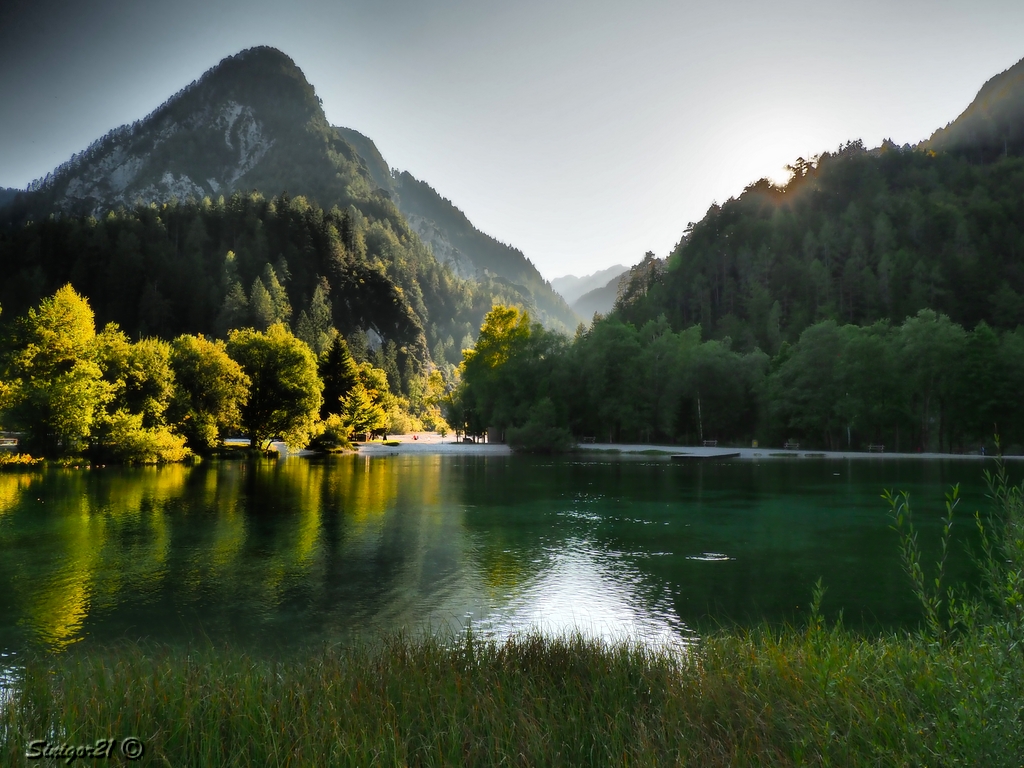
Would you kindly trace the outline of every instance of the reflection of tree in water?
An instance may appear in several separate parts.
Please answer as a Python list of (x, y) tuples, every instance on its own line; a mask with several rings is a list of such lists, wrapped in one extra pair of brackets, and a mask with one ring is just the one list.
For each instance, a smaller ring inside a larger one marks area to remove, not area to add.
[[(185, 466), (150, 468), (130, 473), (130, 477), (119, 471), (57, 471), (35, 476), (35, 480), (8, 481), (2, 485), (9, 490), (17, 481), (23, 490), (9, 508), (13, 523), (0, 534), (0, 546), (8, 553), (5, 559), (15, 582), (3, 591), (12, 596), (19, 623), (45, 647), (57, 650), (81, 639), (83, 626), (90, 614), (115, 606), (126, 588), (137, 594), (157, 587), (165, 572), (170, 539), (163, 506), (179, 492), (189, 471)], [(45, 529), (45, 548), (19, 547), (19, 533), (30, 534), (41, 522)]]
[(22, 494), (41, 476), (37, 473), (12, 473), (0, 473), (0, 515), (14, 508), (20, 503)]
[[(862, 475), (849, 481), (861, 496), (837, 502), (841, 488), (812, 463), (683, 467), (667, 462), (409, 455), (368, 459), (360, 456), (209, 462), (197, 466), (0, 475), (0, 593), (11, 596), (0, 607), (0, 647), (28, 639), (55, 649), (80, 639), (201, 637), (251, 644), (329, 638), (345, 632), (458, 621), (472, 609), (475, 624), (484, 612), (512, 607), (524, 616), (552, 595), (573, 595), (572, 582), (599, 601), (661, 616), (669, 603), (680, 620), (692, 626), (708, 615), (720, 620), (791, 617), (819, 574), (830, 588), (828, 605), (846, 606), (848, 621), (874, 610), (881, 622), (901, 611), (906, 592), (884, 518), (867, 525), (862, 519), (887, 481), (918, 488), (945, 482), (924, 468), (894, 479), (864, 465)], [(725, 553), (727, 559), (701, 558), (705, 553)], [(927, 540), (927, 508), (920, 522)]]

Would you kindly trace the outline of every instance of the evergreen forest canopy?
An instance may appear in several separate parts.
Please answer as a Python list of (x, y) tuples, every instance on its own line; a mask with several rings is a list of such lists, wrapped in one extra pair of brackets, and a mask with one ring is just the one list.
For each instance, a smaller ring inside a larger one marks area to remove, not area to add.
[(735, 348), (777, 353), (784, 341), (795, 343), (805, 328), (825, 319), (865, 326), (884, 319), (897, 324), (926, 308), (940, 312), (970, 329), (983, 320), (995, 329), (1013, 330), (1024, 317), (1024, 158), (1011, 156), (979, 165), (964, 155), (884, 145), (872, 152), (855, 143), (809, 162), (797, 161), (791, 182), (780, 189), (763, 180), (747, 188), (741, 197), (713, 207), (702, 221), (690, 226), (666, 262), (650, 260), (636, 269), (615, 310), (621, 319), (640, 325), (663, 314), (675, 329), (701, 325), (705, 338), (730, 339)]
[(738, 445), (755, 438), (772, 447), (794, 440), (806, 447), (867, 450), (874, 446), (890, 451), (963, 451), (989, 445), (997, 432), (1009, 450), (1020, 452), (1024, 440), (1024, 328), (998, 333), (982, 321), (971, 332), (932, 310), (924, 310), (895, 327), (884, 320), (868, 326), (840, 325), (829, 318), (806, 328), (794, 345), (784, 342), (775, 357), (759, 350), (737, 351), (728, 340), (703, 340), (700, 325), (676, 332), (663, 315), (638, 327), (613, 315), (570, 339), (544, 329), (515, 308), (498, 306), (489, 313), (474, 349), (467, 352), (460, 387), (448, 397), (446, 416), (454, 427), (476, 433), (491, 426), (503, 429), (513, 446), (535, 451), (565, 448), (584, 436), (606, 441), (698, 444), (705, 439)]
[(443, 368), (457, 364), (494, 300), (517, 303), (520, 296), (494, 280), (462, 280), (433, 258), (417, 237), (393, 228), (389, 220), (370, 220), (354, 207), (325, 211), (300, 197), (266, 199), (257, 193), (209, 200), (143, 206), (111, 212), (100, 218), (59, 216), (9, 229), (0, 234), (0, 264), (6, 277), (0, 287), (0, 303), (10, 315), (18, 315), (68, 282), (89, 299), (102, 325), (113, 321), (134, 338), (153, 336), (168, 338), (184, 333), (223, 337), (231, 329), (251, 326), (265, 331), (273, 322), (290, 323), (297, 333), (312, 321), (320, 332), (329, 324), (346, 336), (368, 333), (379, 343), (395, 343), (403, 370), (408, 359), (418, 372), (431, 360)]

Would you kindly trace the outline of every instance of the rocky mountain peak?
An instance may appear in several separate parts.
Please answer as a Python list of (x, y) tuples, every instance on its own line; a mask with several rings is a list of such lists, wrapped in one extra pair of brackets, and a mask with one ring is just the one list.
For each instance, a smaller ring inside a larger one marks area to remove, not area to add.
[[(144, 119), (114, 130), (47, 176), (30, 186), (30, 190), (43, 193), (51, 210), (93, 214), (140, 201), (149, 202), (229, 194), (238, 189), (263, 188), (255, 179), (274, 147), (288, 142), (290, 154), (296, 152), (295, 142), (309, 144), (309, 130), (330, 132), (314, 90), (291, 58), (274, 48), (258, 47), (227, 58), (172, 97)], [(349, 147), (338, 147), (351, 160), (355, 156)]]

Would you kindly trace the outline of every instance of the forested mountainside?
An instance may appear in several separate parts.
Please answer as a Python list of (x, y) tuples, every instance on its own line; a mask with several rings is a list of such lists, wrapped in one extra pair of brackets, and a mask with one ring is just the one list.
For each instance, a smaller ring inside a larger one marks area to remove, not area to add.
[(6, 316), (14, 317), (70, 281), (95, 306), (98, 323), (116, 322), (133, 337), (153, 335), (168, 338), (185, 332), (222, 336), (232, 327), (265, 327), (278, 320), (298, 325), (302, 314), (317, 316), (311, 304), (318, 285), (328, 293), (331, 316), (325, 319), (344, 335), (365, 332), (396, 343), (403, 357), (411, 356), (418, 364), (426, 361), (429, 349), (437, 363), (458, 363), (462, 348), (470, 345), (483, 316), (495, 300), (517, 303), (521, 296), (492, 281), (462, 281), (434, 259), (418, 239), (402, 238), (386, 220), (371, 221), (354, 207), (325, 211), (302, 198), (272, 198), (235, 194), (229, 200), (173, 202), (119, 210), (100, 217), (52, 217), (0, 233), (0, 265), (6, 278), (0, 284), (0, 302)]
[(870, 152), (855, 142), (834, 153), (825, 153), (811, 162), (798, 162), (791, 182), (779, 189), (765, 179), (748, 187), (740, 197), (712, 207), (702, 221), (689, 227), (665, 264), (648, 262), (633, 269), (629, 288), (617, 307), (621, 317), (639, 325), (664, 313), (675, 329), (701, 324), (705, 338), (730, 338), (739, 350), (762, 349), (774, 355), (784, 341), (794, 342), (808, 325), (827, 319), (866, 326), (882, 318), (897, 323), (925, 308), (935, 310), (971, 329), (982, 319), (995, 328), (1014, 328), (1024, 320), (1024, 159), (1012, 156), (982, 165), (964, 155), (885, 145)]
[(474, 270), (473, 277), (487, 276), (511, 290), (529, 295), (533, 300), (535, 318), (546, 326), (565, 331), (572, 331), (580, 319), (542, 276), (533, 263), (520, 250), (500, 242), (476, 229), (463, 212), (447, 199), (442, 197), (428, 184), (415, 178), (406, 171), (395, 176), (395, 186), (399, 207), (420, 236), (434, 248), (435, 253), (450, 251), (456, 261), (468, 260)]
[(1009, 69), (990, 79), (982, 88), (975, 99), (959, 117), (944, 128), (938, 130), (921, 146), (925, 149), (961, 153), (973, 160), (981, 162), (990, 161), (1009, 155), (1024, 156), (1024, 59)]
[[(278, 278), (295, 312), (307, 303), (318, 278), (331, 279), (339, 330), (356, 323), (425, 357), (427, 349), (455, 362), (494, 300), (508, 301), (545, 317), (529, 290), (494, 275), (467, 282), (438, 264), (376, 177), (388, 168), (370, 141), (354, 132), (347, 133), (369, 157), (368, 162), (339, 131), (328, 124), (314, 90), (291, 59), (278, 50), (254, 48), (224, 60), (144, 119), (113, 131), (22, 193), (1, 213), (0, 268), (7, 277), (1, 290), (5, 310), (21, 311), (69, 280), (87, 297), (101, 320), (116, 320), (130, 333), (212, 332), (230, 284), (221, 272), (228, 249), (236, 253), (240, 284), (247, 291), (266, 264), (287, 263), (290, 281), (278, 270)], [(330, 264), (343, 218), (357, 246), (345, 252), (356, 274), (365, 268), (374, 271), (349, 283)], [(354, 295), (355, 285), (370, 286), (365, 302)], [(367, 302), (385, 295), (390, 298), (372, 312)], [(282, 217), (309, 222), (301, 226), (281, 226)], [(134, 286), (135, 294), (122, 295), (120, 286)], [(194, 229), (187, 253), (184, 236)]]
[(533, 304), (532, 315), (546, 326), (563, 331), (572, 331), (580, 319), (570, 307), (568, 302), (547, 283), (532, 262), (519, 250), (501, 242), (477, 229), (461, 210), (427, 183), (417, 179), (407, 172), (393, 172), (371, 139), (351, 129), (337, 128), (338, 132), (352, 145), (363, 159), (374, 182), (387, 191), (413, 229), (432, 249), (435, 256), (462, 277), (470, 278), (489, 277), (529, 297)]
[(858, 141), (793, 165), (791, 180), (781, 188), (764, 179), (750, 185), (739, 197), (712, 207), (701, 221), (689, 226), (665, 264), (650, 261), (633, 268), (629, 289), (618, 305), (619, 317), (639, 325), (662, 314), (678, 329), (700, 324), (705, 338), (729, 339), (742, 351), (757, 347), (774, 354), (784, 341), (794, 342), (809, 325), (827, 319), (864, 326), (885, 318), (896, 324), (924, 309), (936, 310), (969, 329), (983, 321), (998, 329), (1013, 329), (1024, 321), (1024, 61), (989, 81), (961, 117), (917, 147), (888, 143), (869, 151)]

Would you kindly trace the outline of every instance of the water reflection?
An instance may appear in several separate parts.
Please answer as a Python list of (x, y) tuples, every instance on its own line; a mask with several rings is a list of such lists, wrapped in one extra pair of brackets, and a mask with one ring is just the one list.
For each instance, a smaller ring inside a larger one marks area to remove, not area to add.
[[(691, 629), (709, 623), (797, 618), (819, 575), (830, 589), (825, 612), (845, 609), (848, 623), (897, 626), (919, 619), (878, 494), (881, 487), (907, 487), (922, 501), (915, 512), (927, 560), (941, 510), (941, 488), (947, 478), (964, 481), (965, 506), (972, 505), (970, 476), (931, 465), (862, 464), (837, 466), (744, 464), (685, 468), (665, 462), (538, 460), (517, 457), (353, 457), (215, 462), (194, 466), (0, 475), (0, 653), (36, 647), (57, 651), (77, 642), (151, 638), (169, 642), (209, 639), (269, 646), (389, 630), (472, 626), (494, 637), (529, 628), (558, 634), (574, 629), (609, 640), (637, 638), (660, 644), (693, 637)], [(949, 567), (954, 578), (969, 576), (969, 562), (956, 548)]]

